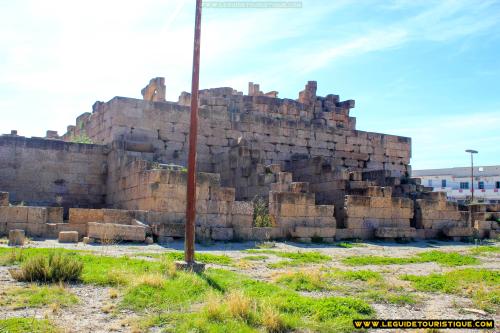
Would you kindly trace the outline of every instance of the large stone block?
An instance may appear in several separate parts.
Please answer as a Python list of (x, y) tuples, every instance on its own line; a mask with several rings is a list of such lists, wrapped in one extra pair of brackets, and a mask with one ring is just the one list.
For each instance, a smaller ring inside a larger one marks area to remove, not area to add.
[(449, 227), (443, 229), (443, 232), (446, 236), (451, 237), (469, 237), (473, 236), (474, 232), (474, 228), (462, 227)]
[(216, 227), (211, 229), (211, 238), (214, 240), (228, 241), (233, 239), (233, 228), (220, 228)]
[(126, 224), (131, 224), (133, 219), (134, 219), (134, 215), (132, 211), (115, 209), (102, 209), (103, 217), (103, 222), (106, 223), (123, 224), (128, 225)]
[(162, 223), (162, 224), (158, 226), (158, 230), (159, 236), (173, 237), (178, 238), (183, 238), (185, 235), (185, 225), (180, 224)]
[(88, 238), (100, 239), (102, 241), (119, 241), (123, 240), (130, 241), (144, 241), (146, 237), (146, 232), (144, 227), (140, 226), (127, 225), (108, 223), (88, 222)]
[(25, 242), (25, 234), (24, 230), (16, 229), (9, 231), (9, 238), (8, 245), (11, 246), (23, 246)]
[(26, 206), (14, 206), (10, 207), (6, 207), (7, 209), (7, 222), (14, 223), (26, 223), (28, 220), (28, 212), (29, 208)]
[(238, 215), (232, 215), (231, 220), (231, 222), (233, 226), (244, 227), (252, 227), (253, 223), (253, 215), (242, 215), (236, 214)]
[(374, 229), (357, 229), (348, 228), (344, 229), (337, 229), (335, 238), (336, 240), (355, 239), (362, 239), (364, 240), (369, 239), (373, 239), (374, 237)]
[(331, 227), (303, 227), (297, 226), (292, 232), (292, 237), (300, 238), (305, 237), (313, 237), (330, 238), (335, 237), (336, 229), (337, 228)]
[(77, 231), (60, 231), (58, 235), (58, 242), (61, 243), (78, 243), (79, 236)]
[(48, 218), (47, 209), (43, 207), (29, 207), (28, 210), (28, 223), (35, 223), (37, 224), (46, 223)]
[(94, 209), (74, 208), (69, 208), (69, 224), (75, 224), (91, 222), (104, 222), (104, 213), (102, 209)]
[(63, 207), (46, 207), (47, 213), (47, 222), (54, 223), (63, 223), (63, 215), (64, 211)]
[(375, 236), (378, 238), (415, 238), (416, 236), (416, 229), (414, 228), (409, 227), (405, 228), (391, 227), (380, 227), (375, 230)]

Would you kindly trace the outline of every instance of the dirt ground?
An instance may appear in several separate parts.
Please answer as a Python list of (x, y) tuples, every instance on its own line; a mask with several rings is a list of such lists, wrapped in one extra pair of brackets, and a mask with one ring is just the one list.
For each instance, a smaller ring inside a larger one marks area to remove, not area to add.
[[(500, 254), (492, 253), (485, 257), (480, 257), (481, 263), (473, 266), (445, 267), (433, 262), (427, 263), (396, 265), (347, 266), (340, 261), (347, 256), (370, 255), (393, 257), (408, 257), (423, 251), (435, 250), (467, 253), (476, 245), (458, 242), (422, 241), (402, 244), (383, 242), (367, 242), (351, 248), (342, 248), (334, 245), (312, 244), (302, 244), (290, 242), (277, 242), (272, 250), (281, 251), (317, 251), (332, 257), (330, 262), (305, 267), (329, 267), (344, 270), (355, 270), (360, 269), (381, 272), (387, 282), (410, 287), (408, 283), (397, 278), (403, 274), (425, 275), (470, 267), (500, 270)], [(80, 298), (81, 302), (76, 305), (54, 311), (50, 309), (9, 309), (0, 307), (0, 319), (11, 317), (25, 317), (48, 318), (61, 327), (73, 327), (67, 332), (131, 332), (129, 322), (134, 320), (134, 313), (126, 311), (111, 312), (103, 311), (103, 307), (119, 302), (119, 298), (111, 300), (108, 295), (108, 287), (100, 287), (89, 285), (77, 284), (66, 287)], [(438, 293), (414, 292), (420, 300), (417, 304), (402, 306), (384, 303), (371, 303), (376, 312), (376, 319), (494, 319), (499, 330), (500, 316), (493, 314), (489, 314), (475, 308), (471, 300), (462, 296)], [(50, 248), (63, 248), (77, 250), (86, 250), (110, 256), (136, 255), (140, 253), (163, 253), (167, 251), (183, 249), (183, 241), (177, 241), (164, 245), (123, 244), (109, 245), (61, 244), (53, 240), (31, 241), (27, 247)], [(270, 255), (268, 260), (230, 266), (224, 266), (225, 269), (237, 271), (251, 276), (256, 279), (270, 281), (279, 273), (300, 268), (290, 267), (275, 269), (268, 268), (267, 264), (283, 259)], [(224, 254), (241, 263), (241, 258), (250, 255), (242, 250), (255, 248), (256, 242), (243, 243), (216, 243), (204, 245), (197, 245), (197, 251), (214, 254)], [(12, 279), (7, 268), (0, 266), (0, 292), (12, 287), (26, 285)], [(451, 332), (484, 332), (484, 330), (444, 330)], [(336, 295), (334, 292), (321, 292), (314, 296)], [(373, 332), (397, 332), (397, 330), (377, 330)], [(207, 265), (207, 267), (221, 267), (214, 265)]]

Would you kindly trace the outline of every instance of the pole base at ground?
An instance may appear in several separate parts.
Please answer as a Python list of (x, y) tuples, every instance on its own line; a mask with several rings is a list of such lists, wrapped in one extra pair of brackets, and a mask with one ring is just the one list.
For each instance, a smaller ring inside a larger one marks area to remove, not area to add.
[(180, 270), (187, 271), (199, 274), (203, 272), (205, 268), (205, 264), (196, 262), (195, 262), (176, 261), (175, 264), (177, 269)]

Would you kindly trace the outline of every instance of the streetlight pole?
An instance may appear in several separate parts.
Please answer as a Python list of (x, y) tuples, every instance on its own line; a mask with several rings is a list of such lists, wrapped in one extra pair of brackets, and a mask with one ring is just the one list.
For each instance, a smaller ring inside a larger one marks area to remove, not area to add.
[(470, 149), (469, 149), (464, 152), (470, 153), (471, 159), (471, 196), (471, 203), (473, 203), (474, 199), (474, 180), (473, 163), (473, 154), (477, 154), (478, 152), (478, 151)]
[(201, 28), (201, 22), (202, 0), (196, 0), (195, 28), (194, 35), (193, 63), (192, 76), (191, 103), (188, 162), (187, 183), (186, 210), (185, 241), (185, 251), (184, 256), (185, 262), (178, 262), (177, 265), (179, 268), (196, 272), (202, 272), (205, 265), (195, 262), (194, 253), (195, 231), (196, 207), (196, 156), (197, 140), (198, 118), (198, 107), (200, 52)]

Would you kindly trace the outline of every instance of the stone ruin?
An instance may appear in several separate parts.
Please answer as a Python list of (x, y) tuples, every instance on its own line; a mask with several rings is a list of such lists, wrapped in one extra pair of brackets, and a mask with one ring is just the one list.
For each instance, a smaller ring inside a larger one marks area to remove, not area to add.
[[(411, 138), (356, 130), (356, 119), (350, 115), (355, 100), (341, 101), (338, 95), (317, 96), (317, 83), (310, 80), (296, 100), (277, 98), (278, 91), (263, 93), (258, 84), (250, 83), (248, 95), (226, 87), (200, 91), (200, 111), (197, 159), (197, 203), (196, 237), (205, 240), (249, 240), (296, 239), (303, 242), (320, 241), (329, 242), (345, 239), (422, 239), (440, 237), (462, 238), (467, 237), (497, 237), (500, 205), (472, 205), (464, 208), (447, 201), (444, 193), (432, 192), (410, 176)], [(143, 99), (116, 97), (107, 102), (95, 102), (91, 112), (81, 114), (62, 136), (49, 130), (45, 138), (19, 136), (16, 131), (0, 136), (0, 192), (0, 236), (12, 230), (22, 230), (30, 237), (58, 238), (63, 241), (85, 239), (146, 241), (152, 238), (161, 243), (184, 236), (190, 93), (182, 92), (177, 102), (165, 101), (165, 78), (155, 78), (141, 91)]]

